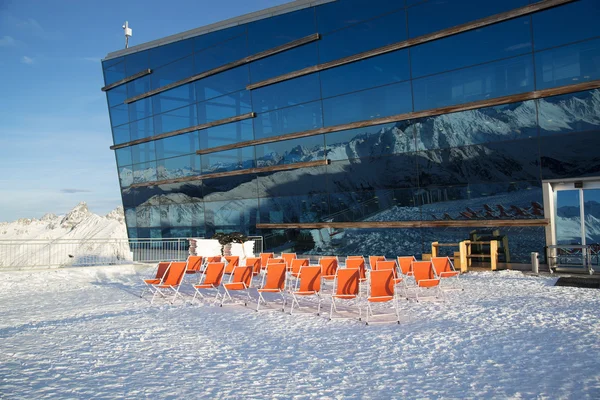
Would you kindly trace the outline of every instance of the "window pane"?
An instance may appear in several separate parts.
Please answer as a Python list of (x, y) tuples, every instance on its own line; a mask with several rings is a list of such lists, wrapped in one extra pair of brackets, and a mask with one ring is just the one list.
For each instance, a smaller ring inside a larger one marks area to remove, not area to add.
[(196, 105), (189, 106), (174, 110), (154, 116), (154, 125), (155, 133), (158, 134), (177, 130), (197, 125)]
[(317, 166), (319, 167), (302, 168), (284, 171), (268, 172), (258, 174), (258, 193), (259, 197), (271, 197), (297, 195), (304, 195), (316, 193), (322, 193), (327, 191), (327, 166)]
[(196, 73), (201, 73), (244, 58), (248, 55), (247, 49), (246, 36), (239, 36), (217, 45), (195, 53), (194, 60)]
[(133, 122), (129, 125), (131, 140), (134, 140), (149, 137), (154, 135), (153, 118), (145, 119)]
[(252, 168), (254, 167), (254, 151), (253, 147), (247, 147), (245, 148), (235, 149), (201, 155), (202, 170), (202, 174), (207, 174), (219, 172), (230, 171)]
[(125, 62), (121, 62), (112, 65), (104, 69), (105, 86), (123, 79), (126, 77), (125, 68)]
[(130, 129), (129, 125), (121, 125), (121, 126), (113, 128), (113, 132), (114, 144), (120, 144), (131, 141), (130, 140)]
[(125, 100), (127, 98), (127, 94), (126, 85), (121, 85), (107, 91), (107, 99), (109, 107), (111, 107), (122, 104)]
[(319, 74), (315, 73), (253, 90), (252, 93), (252, 101), (254, 112), (264, 112), (286, 107), (300, 104), (315, 100), (320, 98), (320, 91)]
[(219, 232), (231, 232), (235, 231), (248, 235), (256, 233), (256, 224), (258, 221), (258, 203), (257, 199), (249, 199), (247, 200), (238, 200), (211, 202), (205, 202), (205, 220), (207, 232), (216, 230), (217, 228)]
[(129, 122), (129, 118), (128, 109), (127, 105), (123, 104), (119, 105), (111, 108), (110, 107), (109, 112), (112, 126), (115, 127), (116, 126), (125, 124)]
[(160, 210), (158, 206), (149, 206), (145, 207), (136, 207), (136, 218), (138, 227), (160, 227)]
[(309, 137), (269, 143), (262, 145), (255, 145), (257, 167), (264, 167), (273, 165), (286, 164), (319, 160), (325, 159), (324, 135), (318, 135)]
[(134, 102), (127, 105), (129, 114), (130, 121), (134, 121), (152, 116), (152, 107), (151, 98), (145, 98)]
[(133, 53), (125, 56), (125, 64), (126, 76), (130, 76), (149, 68), (149, 53), (146, 49), (146, 51), (142, 51)]
[(189, 181), (172, 184), (164, 184), (157, 186), (160, 190), (160, 204), (179, 204), (193, 202), (201, 202), (203, 198), (203, 194), (202, 187), (203, 189), (202, 181), (198, 180), (192, 180), (194, 181)]
[(323, 127), (322, 116), (321, 101), (314, 102), (286, 108), (258, 115), (254, 120), (255, 139), (275, 136)]
[(260, 209), (260, 223), (295, 223), (318, 222), (329, 213), (328, 194), (313, 194), (305, 196), (291, 196), (267, 198), (263, 198), (259, 199)]
[(322, 63), (345, 57), (393, 43), (402, 41), (406, 39), (405, 11), (403, 10), (383, 16), (379, 18), (364, 22), (339, 31), (324, 35), (319, 42), (319, 62)]
[(236, 122), (217, 126), (206, 129), (199, 132), (200, 148), (203, 149), (250, 140), (254, 139), (253, 129), (251, 120), (245, 120)]
[(404, 83), (395, 84), (336, 97), (323, 100), (324, 122), (326, 126), (338, 125), (352, 122), (373, 119), (412, 111), (412, 104), (410, 82), (402, 82)]
[(146, 163), (136, 164), (133, 167), (133, 183), (139, 183), (155, 181), (157, 180), (156, 165), (156, 161)]
[(135, 145), (130, 147), (132, 156), (133, 164), (141, 163), (154, 160), (156, 159), (155, 148), (155, 141), (148, 142)]
[(128, 228), (135, 228), (137, 225), (135, 208), (125, 208), (124, 213), (126, 221), (126, 224)]
[(257, 198), (257, 185), (256, 176), (253, 174), (245, 174), (243, 175), (239, 175), (226, 177), (206, 179), (203, 180), (204, 188), (204, 198), (205, 202), (228, 199), (232, 199)]
[(403, 7), (403, 2), (396, 0), (370, 0), (367, 5), (364, 0), (344, 0), (324, 4), (316, 7), (318, 30), (321, 34), (342, 28), (389, 12)]
[(156, 94), (151, 97), (154, 113), (161, 113), (195, 103), (196, 99), (195, 95), (194, 84), (190, 83), (185, 85), (174, 88), (167, 91)]
[(572, 84), (598, 79), (600, 78), (600, 39), (596, 39), (563, 47), (547, 50), (535, 54), (536, 70), (536, 89), (543, 89)]
[(252, 22), (247, 25), (248, 29), (248, 45), (250, 54), (254, 54), (304, 37), (316, 32), (314, 9), (312, 7)]
[(191, 55), (190, 56), (180, 59), (169, 64), (153, 70), (151, 75), (149, 75), (151, 79), (151, 88), (154, 89), (159, 88), (177, 81), (190, 77), (194, 74), (194, 61)]
[(160, 160), (157, 163), (158, 179), (160, 180), (177, 178), (182, 177), (200, 175), (201, 172), (200, 167), (200, 158), (197, 154), (190, 155)]
[(252, 112), (251, 105), (250, 93), (246, 90), (215, 98), (204, 102), (198, 103), (198, 123), (201, 124), (208, 122), (214, 121)]
[(175, 136), (155, 141), (156, 153), (158, 159), (166, 158), (193, 153), (198, 149), (198, 142), (197, 131)]
[(257, 82), (272, 78), (280, 75), (295, 71), (318, 64), (318, 55), (317, 44), (313, 42), (274, 55), (269, 57), (260, 59), (250, 63), (250, 74), (252, 82)]
[(150, 76), (146, 75), (146, 76), (131, 81), (126, 84), (127, 88), (127, 97), (133, 97), (148, 92), (150, 89)]
[(199, 102), (226, 94), (238, 91), (245, 89), (249, 81), (249, 72), (247, 64), (239, 67), (216, 74), (200, 80), (195, 83)]
[(552, 135), (564, 133), (577, 132), (595, 130), (600, 131), (600, 90), (596, 89), (594, 90), (568, 94), (560, 96), (549, 97), (537, 100), (538, 104), (539, 122), (541, 135)]
[(246, 30), (246, 25), (239, 25), (228, 28), (200, 35), (193, 38), (194, 42), (194, 50), (198, 51), (222, 42), (237, 36), (245, 34)]
[(327, 158), (333, 160), (341, 160), (357, 158), (365, 158), (400, 153), (410, 152), (416, 150), (414, 137), (412, 128), (409, 121), (403, 121), (396, 123), (392, 123), (329, 133), (325, 138), (327, 149)]
[(123, 62), (124, 58), (124, 57), (120, 56), (122, 57), (118, 57), (102, 61), (102, 66), (103, 70), (105, 70), (114, 65), (118, 63)]
[(597, 131), (562, 135), (556, 135), (543, 137), (540, 141), (542, 166), (542, 179), (554, 179), (571, 178), (589, 176), (597, 176), (600, 171), (600, 159), (595, 151), (590, 151), (590, 149), (596, 149), (600, 147), (600, 136)]
[[(202, 203), (187, 203), (183, 204), (177, 204), (161, 205), (160, 208), (162, 226), (167, 228), (174, 227), (189, 227), (203, 225), (204, 223), (204, 208)], [(187, 237), (185, 236), (175, 236), (178, 237)]]
[(410, 73), (407, 50), (401, 50), (390, 53), (329, 69), (320, 72), (323, 99), (342, 94), (402, 81), (410, 79)]
[(442, 115), (423, 118), (413, 121), (416, 134), (417, 145), (420, 150), (453, 147), (493, 142), (538, 137), (536, 105), (533, 101), (522, 102)]
[(383, 190), (352, 192), (346, 192), (334, 193), (329, 196), (331, 214), (328, 219), (333, 219), (334, 222), (348, 222), (363, 221), (369, 217), (369, 221), (410, 220), (420, 220), (421, 213), (419, 207), (414, 206), (415, 191), (412, 189), (393, 189), (391, 190)]
[(409, 37), (415, 37), (465, 23), (527, 5), (529, 0), (512, 0), (492, 1), (470, 0), (433, 0), (417, 5), (408, 9), (409, 31)]
[(149, 50), (150, 64), (150, 68), (154, 70), (159, 67), (167, 64), (193, 53), (193, 39), (186, 39), (184, 40), (179, 40), (175, 42), (153, 48)]
[(533, 90), (533, 69), (530, 55), (526, 55), (498, 62), (450, 72), (414, 80), (413, 87), (415, 111), (471, 102), (491, 98), (500, 97)]
[[(121, 187), (127, 187), (133, 184), (133, 167), (129, 166), (125, 167), (123, 167), (118, 170), (120, 182)], [(124, 203), (125, 206), (125, 197), (123, 197)]]
[(537, 50), (558, 46), (590, 38), (595, 37), (600, 35), (600, 26), (597, 21), (600, 19), (600, 3), (596, 0), (581, 0), (533, 14), (533, 28), (535, 48)]
[(412, 76), (415, 78), (495, 60), (514, 56), (531, 52), (531, 41), (529, 17), (524, 17), (448, 37), (423, 44), (410, 49), (412, 70)]
[(118, 166), (124, 166), (132, 164), (132, 160), (131, 149), (128, 147), (127, 147), (115, 150), (117, 162)]

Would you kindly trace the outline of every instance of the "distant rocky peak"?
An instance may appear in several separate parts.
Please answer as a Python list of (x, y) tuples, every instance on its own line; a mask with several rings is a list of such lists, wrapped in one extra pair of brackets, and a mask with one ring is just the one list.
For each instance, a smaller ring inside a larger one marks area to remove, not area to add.
[(65, 215), (61, 221), (60, 225), (65, 228), (73, 228), (87, 217), (91, 215), (86, 202), (81, 202)]
[(110, 212), (105, 216), (108, 220), (109, 219), (115, 220), (120, 222), (124, 222), (124, 210), (122, 206), (119, 206)]

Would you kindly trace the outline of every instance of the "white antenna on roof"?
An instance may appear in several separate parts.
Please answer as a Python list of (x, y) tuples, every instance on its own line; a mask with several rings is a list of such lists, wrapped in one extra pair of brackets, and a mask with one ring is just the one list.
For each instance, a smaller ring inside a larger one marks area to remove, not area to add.
[(128, 45), (129, 37), (133, 36), (132, 35), (132, 30), (128, 25), (128, 21), (126, 21), (124, 25), (121, 27), (124, 29), (125, 39), (125, 48), (128, 48)]

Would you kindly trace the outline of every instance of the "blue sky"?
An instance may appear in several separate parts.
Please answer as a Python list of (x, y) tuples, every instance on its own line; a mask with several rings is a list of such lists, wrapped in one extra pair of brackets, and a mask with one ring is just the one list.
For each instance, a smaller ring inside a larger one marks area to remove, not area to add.
[(80, 201), (86, 201), (93, 212), (104, 214), (121, 204), (114, 154), (109, 148), (112, 141), (105, 95), (100, 91), (103, 81), (100, 61), (107, 53), (125, 47), (121, 25), (127, 20), (134, 32), (130, 44), (134, 45), (236, 16), (288, 2), (284, 0), (143, 0), (0, 0), (0, 222), (26, 217), (39, 217), (48, 212), (63, 214)]

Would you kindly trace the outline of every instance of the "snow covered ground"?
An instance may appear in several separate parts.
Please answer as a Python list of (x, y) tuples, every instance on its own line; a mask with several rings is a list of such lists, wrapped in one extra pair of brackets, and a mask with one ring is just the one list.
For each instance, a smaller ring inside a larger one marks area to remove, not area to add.
[(258, 313), (244, 307), (191, 306), (180, 301), (173, 305), (139, 298), (141, 279), (154, 270), (133, 265), (8, 272), (0, 271), (0, 398), (299, 398), (574, 398), (600, 398), (600, 376), (598, 352), (600, 340), (600, 298), (598, 290), (553, 286), (556, 278), (528, 276), (516, 271), (470, 273), (462, 277), (466, 291), (449, 293), (449, 304), (402, 302), (403, 324), (366, 325), (350, 320), (330, 320), (310, 314), (291, 315), (275, 311)]

